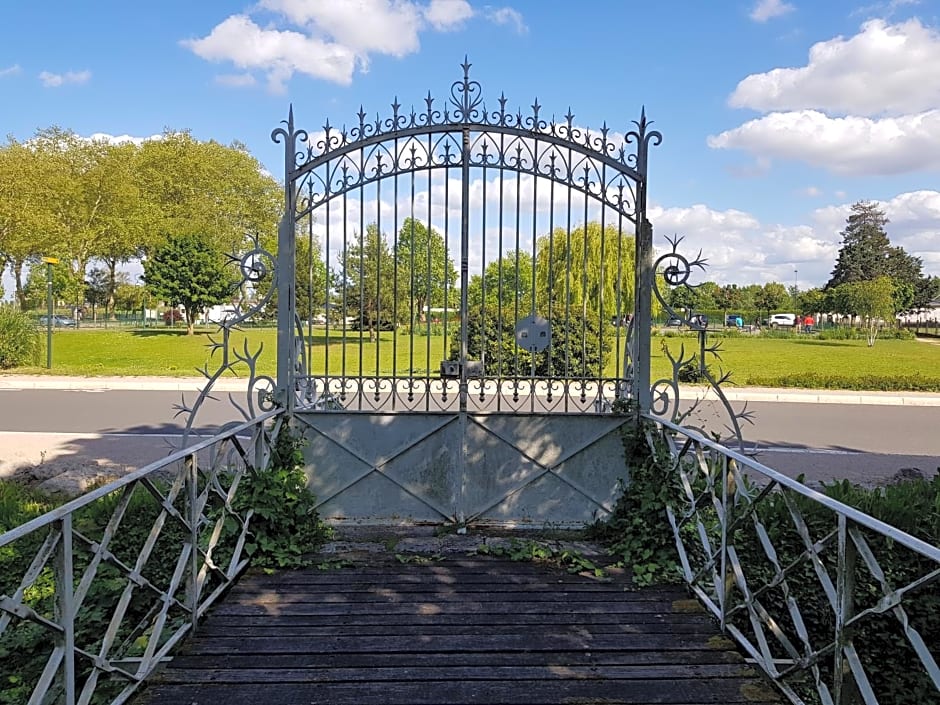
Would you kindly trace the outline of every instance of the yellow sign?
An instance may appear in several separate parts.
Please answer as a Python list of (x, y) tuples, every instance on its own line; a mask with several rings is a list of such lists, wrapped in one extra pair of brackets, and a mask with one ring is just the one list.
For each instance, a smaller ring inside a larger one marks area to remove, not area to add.
[(59, 263), (59, 259), (54, 257), (45, 257), (41, 259), (44, 263), (51, 264), (57, 264)]

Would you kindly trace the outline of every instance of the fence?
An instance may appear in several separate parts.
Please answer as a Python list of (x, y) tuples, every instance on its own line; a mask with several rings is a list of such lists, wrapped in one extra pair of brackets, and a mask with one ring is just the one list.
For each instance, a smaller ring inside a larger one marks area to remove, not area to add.
[[(246, 474), (268, 466), (272, 441), (280, 426), (279, 411), (271, 411), (92, 491), (0, 536), (0, 644), (5, 676), (0, 686), (0, 703), (123, 703), (248, 565), (244, 547), (252, 511), (238, 511), (237, 491)], [(271, 430), (264, 427), (270, 419), (276, 420)]]
[(668, 511), (686, 581), (707, 608), (793, 703), (940, 703), (940, 597), (936, 585), (940, 577), (940, 549), (839, 502), (692, 431), (652, 417), (648, 440), (676, 475), (678, 499)]

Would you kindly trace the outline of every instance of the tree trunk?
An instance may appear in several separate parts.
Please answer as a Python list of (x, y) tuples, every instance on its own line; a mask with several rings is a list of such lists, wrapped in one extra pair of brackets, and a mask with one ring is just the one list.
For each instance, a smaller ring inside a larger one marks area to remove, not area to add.
[(186, 307), (185, 311), (187, 327), (187, 335), (190, 336), (194, 335), (194, 327), (196, 316), (196, 310)]
[(108, 295), (106, 301), (106, 315), (110, 321), (116, 320), (115, 309), (116, 271), (117, 260), (113, 259), (104, 259), (109, 271), (109, 278)]
[(19, 304), (20, 310), (26, 310), (26, 297), (22, 281), (23, 260), (16, 258), (11, 258), (11, 269), (14, 277), (15, 287), (15, 297)]

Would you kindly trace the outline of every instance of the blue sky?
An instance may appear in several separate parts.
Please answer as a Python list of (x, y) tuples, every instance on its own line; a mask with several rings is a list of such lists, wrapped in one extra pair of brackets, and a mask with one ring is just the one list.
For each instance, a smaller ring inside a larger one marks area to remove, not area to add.
[(404, 105), (419, 104), (427, 92), (445, 99), (466, 53), (490, 101), (504, 91), (511, 106), (529, 107), (537, 95), (545, 113), (563, 116), (570, 107), (579, 126), (627, 131), (643, 106), (665, 139), (651, 154), (649, 195), (657, 245), (665, 248), (665, 235), (683, 235), (687, 251), (703, 251), (711, 266), (705, 278), (739, 284), (776, 280), (805, 287), (824, 284), (832, 268), (849, 205), (861, 199), (880, 201), (888, 215), (891, 240), (924, 259), (926, 272), (940, 276), (940, 1), (897, 0), (877, 3), (805, 0), (728, 0), (645, 3), (610, 0), (576, 3), (536, 0), (486, 3), (475, 0), (284, 0), (135, 3), (124, 0), (55, 1), (43, 3), (6, 2), (0, 37), (0, 128), (23, 140), (39, 128), (58, 124), (85, 136), (100, 134), (146, 138), (167, 128), (192, 130), (196, 138), (244, 142), (273, 174), (281, 176), (280, 152), (269, 136), (292, 103), (298, 123), (314, 131), (325, 122), (352, 122), (360, 106), (385, 116), (395, 95)]

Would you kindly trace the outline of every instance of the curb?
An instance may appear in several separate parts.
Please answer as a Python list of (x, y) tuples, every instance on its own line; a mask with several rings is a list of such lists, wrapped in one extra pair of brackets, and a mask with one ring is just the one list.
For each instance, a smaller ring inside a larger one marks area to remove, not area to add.
[[(788, 389), (749, 387), (722, 388), (725, 396), (731, 402), (746, 401), (792, 403), (940, 407), (940, 394), (919, 392), (886, 392), (842, 390)], [(200, 391), (207, 380), (199, 378), (135, 377), (83, 377), (28, 375), (0, 375), (0, 391), (42, 390), (93, 391), (170, 391), (193, 392)], [(681, 386), (679, 398), (690, 401), (701, 398), (707, 401), (717, 401), (717, 396), (711, 388)], [(244, 392), (249, 381), (243, 378), (222, 378), (215, 383), (214, 390)]]

